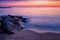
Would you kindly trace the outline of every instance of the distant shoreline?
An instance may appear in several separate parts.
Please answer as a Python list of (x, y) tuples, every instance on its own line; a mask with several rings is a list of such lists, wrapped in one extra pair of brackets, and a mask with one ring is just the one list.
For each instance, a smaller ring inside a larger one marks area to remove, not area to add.
[(0, 7), (1, 8), (12, 8), (10, 7)]
[(60, 8), (60, 5), (59, 7), (55, 6), (57, 7), (51, 6), (0, 6), (0, 8)]

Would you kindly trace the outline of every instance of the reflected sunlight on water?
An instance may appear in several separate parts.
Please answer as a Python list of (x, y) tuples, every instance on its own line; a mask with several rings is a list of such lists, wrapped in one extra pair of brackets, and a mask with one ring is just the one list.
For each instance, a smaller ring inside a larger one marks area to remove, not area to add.
[(5, 8), (0, 9), (0, 13), (3, 14), (8, 14), (19, 15), (32, 16), (39, 16), (40, 18), (40, 16), (44, 17), (49, 16), (47, 17), (55, 16), (53, 17), (58, 16), (60, 16), (60, 8), (51, 8), (47, 7), (49, 8), (7, 8), (3, 9)]
[[(14, 15), (23, 15), (23, 16), (31, 18), (30, 25), (31, 26), (37, 27), (41, 27), (49, 29), (50, 27), (50, 30), (60, 30), (59, 27), (60, 29), (60, 8), (55, 7), (55, 8), (50, 7), (46, 8), (40, 7), (42, 8), (35, 8), (29, 7), (31, 8), (27, 8), (21, 7), (23, 8), (0, 8), (0, 15), (9, 15), (7, 14)], [(29, 25), (28, 24), (28, 26), (29, 26)]]

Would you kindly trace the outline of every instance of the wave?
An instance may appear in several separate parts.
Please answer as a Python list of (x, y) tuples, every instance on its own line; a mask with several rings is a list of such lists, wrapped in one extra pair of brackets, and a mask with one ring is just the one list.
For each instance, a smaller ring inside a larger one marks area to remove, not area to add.
[(24, 30), (29, 30), (39, 33), (59, 33), (60, 35), (60, 31), (55, 31), (51, 30), (41, 29), (31, 28), (26, 29)]

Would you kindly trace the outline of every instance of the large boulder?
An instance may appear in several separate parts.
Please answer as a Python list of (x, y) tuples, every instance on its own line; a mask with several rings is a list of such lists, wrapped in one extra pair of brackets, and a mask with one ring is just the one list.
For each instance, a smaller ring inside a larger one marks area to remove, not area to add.
[(24, 27), (25, 21), (28, 19), (26, 19), (22, 17), (22, 18), (18, 16), (19, 17), (15, 16), (8, 15), (6, 16), (2, 16), (0, 19), (2, 18), (2, 20), (1, 25), (2, 23), (1, 27), (4, 31), (5, 32), (9, 34), (13, 34), (20, 31), (20, 30), (24, 29)]

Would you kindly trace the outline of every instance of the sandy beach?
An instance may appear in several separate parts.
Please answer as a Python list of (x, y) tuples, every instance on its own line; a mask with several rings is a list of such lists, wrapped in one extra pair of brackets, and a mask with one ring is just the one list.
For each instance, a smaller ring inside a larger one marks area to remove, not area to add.
[(49, 32), (45, 33), (38, 33), (31, 30), (23, 30), (15, 34), (7, 35), (9, 34), (0, 33), (0, 40), (60, 40), (60, 34), (56, 33)]

